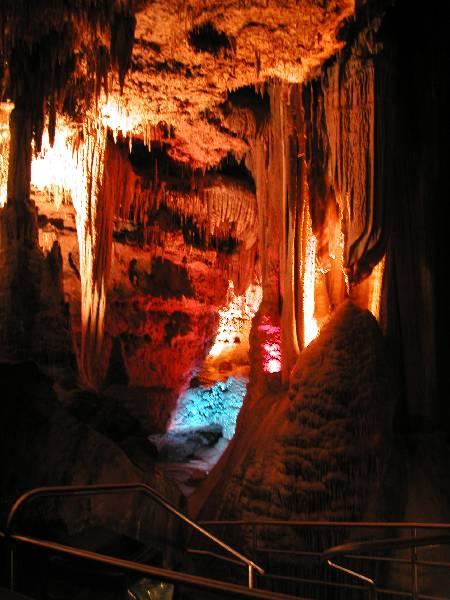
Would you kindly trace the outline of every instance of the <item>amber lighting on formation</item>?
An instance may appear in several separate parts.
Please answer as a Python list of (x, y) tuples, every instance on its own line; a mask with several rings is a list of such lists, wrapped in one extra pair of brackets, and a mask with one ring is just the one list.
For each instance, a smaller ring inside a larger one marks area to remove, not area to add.
[(303, 305), (304, 327), (304, 346), (307, 347), (312, 340), (316, 338), (319, 332), (319, 328), (314, 315), (315, 311), (315, 293), (316, 271), (316, 247), (317, 241), (312, 231), (312, 224), (309, 210), (307, 207), (306, 221), (306, 232), (305, 259), (303, 275)]
[(7, 198), (7, 189), (8, 173), (10, 140), (9, 121), (9, 117), (14, 105), (10, 103), (5, 102), (0, 104), (0, 207), (5, 205)]
[(123, 137), (128, 137), (131, 150), (132, 138), (132, 133), (139, 125), (141, 121), (140, 116), (130, 110), (119, 97), (114, 96), (103, 102), (99, 109), (99, 112), (103, 125), (110, 129), (116, 143), (119, 132), (121, 133)]
[(7, 135), (1, 128), (0, 133), (0, 207), (3, 207), (5, 205), (7, 198), (7, 190), (8, 168), (9, 140), (9, 131)]
[(58, 208), (64, 199), (65, 194), (71, 194), (72, 198), (80, 180), (78, 171), (76, 158), (73, 151), (72, 142), (75, 132), (64, 121), (60, 120), (56, 129), (53, 147), (50, 144), (48, 131), (46, 129), (43, 134), (41, 151), (38, 155), (33, 157), (31, 171), (31, 184), (38, 190), (47, 192), (52, 198)]
[(368, 306), (370, 311), (374, 316), (378, 321), (380, 317), (380, 312), (381, 300), (383, 277), (385, 266), (385, 255), (378, 263), (374, 268), (370, 277), (370, 286)]
[(220, 318), (217, 335), (209, 354), (213, 358), (218, 356), (234, 347), (236, 337), (242, 341), (243, 336), (248, 337), (252, 319), (255, 315), (261, 302), (262, 296), (262, 288), (258, 285), (250, 285), (242, 296), (235, 296), (233, 282), (229, 280), (228, 297), (228, 301), (227, 305), (218, 310)]
[[(42, 191), (47, 191), (58, 206), (61, 202), (65, 193), (70, 193), (72, 197), (80, 197), (80, 165), (74, 146), (75, 132), (63, 119), (59, 119), (57, 125), (53, 147), (50, 146), (48, 131), (44, 130), (41, 152), (32, 159), (32, 177), (31, 182), (33, 186)], [(116, 142), (120, 131), (123, 137), (128, 137), (131, 145), (132, 133), (139, 125), (140, 117), (130, 112), (119, 98), (112, 96), (108, 100), (104, 99), (100, 102), (96, 115), (88, 115), (91, 122), (97, 121), (99, 127), (108, 127), (111, 131)]]

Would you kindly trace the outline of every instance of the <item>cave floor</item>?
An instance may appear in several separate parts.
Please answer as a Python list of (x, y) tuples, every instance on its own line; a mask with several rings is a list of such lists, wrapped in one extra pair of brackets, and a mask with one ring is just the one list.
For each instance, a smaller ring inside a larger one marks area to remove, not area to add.
[(200, 483), (206, 479), (224, 452), (230, 440), (221, 437), (212, 447), (203, 447), (196, 450), (195, 453), (181, 461), (161, 460), (158, 461), (158, 468), (170, 479), (175, 482), (186, 497), (190, 496), (196, 489)]

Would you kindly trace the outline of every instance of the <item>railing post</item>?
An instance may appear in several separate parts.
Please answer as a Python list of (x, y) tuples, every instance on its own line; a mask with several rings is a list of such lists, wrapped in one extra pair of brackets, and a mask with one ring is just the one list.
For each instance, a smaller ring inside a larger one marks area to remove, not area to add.
[[(419, 591), (418, 590), (418, 571), (417, 562), (418, 558), (417, 553), (417, 547), (413, 546), (411, 549), (411, 564), (412, 594), (412, 600), (417, 600)], [(417, 538), (417, 529), (413, 527), (412, 532), (412, 537)]]
[[(250, 524), (251, 532), (250, 531), (251, 538), (251, 542), (252, 560), (256, 559), (255, 558), (256, 544), (256, 527), (254, 523)], [(249, 589), (254, 589), (254, 572), (253, 565), (249, 563), (248, 568), (248, 585)]]
[(15, 585), (15, 550), (14, 545), (12, 541), (10, 541), (10, 591), (14, 593)]
[(376, 587), (370, 587), (369, 590), (369, 596), (370, 600), (377, 600), (378, 597)]

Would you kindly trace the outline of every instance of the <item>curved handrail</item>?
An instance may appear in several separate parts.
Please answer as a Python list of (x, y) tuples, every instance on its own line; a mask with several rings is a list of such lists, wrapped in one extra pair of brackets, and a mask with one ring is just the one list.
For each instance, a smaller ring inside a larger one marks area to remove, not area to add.
[(450, 534), (444, 535), (420, 537), (396, 538), (391, 538), (350, 542), (332, 547), (322, 552), (321, 559), (324, 561), (346, 555), (350, 553), (358, 553), (378, 551), (409, 549), (415, 547), (422, 547), (436, 545), (450, 544)]
[(112, 557), (98, 553), (32, 537), (10, 534), (11, 539), (17, 542), (31, 545), (77, 558), (81, 558), (105, 565), (119, 567), (125, 570), (151, 576), (159, 579), (194, 588), (206, 589), (240, 598), (253, 598), (261, 600), (292, 600), (296, 597), (264, 590), (249, 589), (236, 584), (175, 571), (163, 568), (146, 565), (132, 561)]
[(330, 567), (360, 580), (368, 587), (370, 598), (376, 600), (377, 594), (375, 581), (364, 575), (356, 572), (334, 562), (334, 559), (345, 556), (351, 553), (354, 554), (387, 551), (448, 544), (450, 543), (450, 534), (445, 535), (420, 537), (396, 538), (392, 538), (351, 542), (332, 547), (324, 551), (321, 555), (321, 561), (327, 563)]
[(27, 502), (34, 500), (39, 497), (54, 497), (107, 495), (120, 493), (141, 492), (150, 497), (158, 504), (187, 524), (192, 528), (238, 559), (248, 567), (249, 583), (249, 588), (253, 588), (253, 569), (263, 576), (264, 570), (258, 565), (233, 548), (228, 545), (182, 513), (153, 488), (147, 484), (140, 482), (109, 484), (73, 485), (46, 486), (32, 489), (25, 493), (16, 500), (9, 512), (6, 524), (5, 535), (11, 538), (14, 518)]

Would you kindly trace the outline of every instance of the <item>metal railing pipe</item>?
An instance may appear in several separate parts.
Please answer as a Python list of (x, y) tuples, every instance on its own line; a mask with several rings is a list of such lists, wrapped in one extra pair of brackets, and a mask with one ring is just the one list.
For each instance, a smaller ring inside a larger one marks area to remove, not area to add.
[(330, 560), (327, 560), (327, 564), (334, 569), (356, 578), (364, 583), (367, 588), (369, 592), (369, 596), (370, 600), (377, 600), (377, 592), (375, 582), (371, 579), (361, 574), (342, 566), (335, 563)]
[(141, 492), (150, 497), (158, 504), (187, 524), (193, 529), (238, 559), (249, 568), (248, 584), (250, 588), (253, 584), (253, 569), (262, 575), (264, 571), (261, 567), (235, 549), (228, 545), (182, 513), (153, 488), (147, 484), (140, 482), (133, 483), (56, 486), (41, 487), (30, 490), (19, 497), (13, 505), (8, 515), (5, 532), (7, 537), (11, 536), (16, 516), (26, 503), (41, 497), (68, 497), (106, 495), (135, 492)]
[(445, 535), (420, 537), (394, 538), (360, 541), (347, 543), (329, 548), (322, 553), (322, 560), (324, 561), (353, 553), (357, 554), (360, 552), (364, 552), (409, 549), (413, 547), (421, 547), (450, 544), (450, 534)]
[[(348, 556), (350, 554), (366, 553), (393, 550), (410, 549), (420, 547), (448, 544), (450, 543), (450, 534), (445, 535), (421, 537), (414, 536), (409, 538), (396, 538), (360, 541), (347, 543), (330, 548), (322, 553), (322, 561), (327, 563), (331, 568), (347, 574), (365, 582), (368, 588), (370, 596), (370, 600), (376, 600), (377, 596), (377, 591), (375, 583), (373, 580), (360, 573), (353, 571), (334, 562), (335, 558)], [(418, 598), (417, 582), (416, 573), (413, 573), (413, 582), (412, 599)]]
[(235, 584), (175, 571), (168, 569), (146, 565), (132, 561), (113, 557), (90, 551), (69, 546), (51, 541), (27, 536), (13, 534), (9, 537), (15, 542), (26, 544), (43, 549), (49, 550), (76, 558), (89, 560), (104, 565), (118, 567), (124, 570), (150, 576), (165, 581), (197, 589), (204, 589), (239, 598), (253, 598), (261, 600), (292, 600), (299, 597), (262, 590), (251, 589)]
[(246, 520), (203, 520), (199, 521), (199, 525), (220, 526), (246, 526), (253, 525), (257, 526), (292, 527), (308, 527), (341, 528), (381, 528), (405, 528), (409, 529), (413, 528), (422, 529), (445, 529), (450, 530), (450, 523), (420, 522), (402, 521), (404, 522), (390, 521), (386, 522), (380, 521), (357, 521), (333, 521), (299, 520), (284, 520), (262, 519), (250, 519)]

